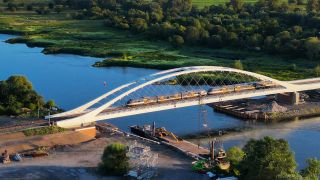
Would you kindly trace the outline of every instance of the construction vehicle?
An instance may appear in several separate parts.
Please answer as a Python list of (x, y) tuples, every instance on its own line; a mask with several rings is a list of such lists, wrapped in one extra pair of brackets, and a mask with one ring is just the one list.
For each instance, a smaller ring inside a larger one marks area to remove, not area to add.
[(173, 132), (168, 131), (163, 127), (159, 128), (155, 128), (155, 121), (152, 126), (150, 125), (146, 125), (140, 126), (136, 125), (134, 126), (130, 126), (130, 128), (131, 132), (142, 137), (143, 137), (154, 140), (167, 141), (165, 137), (169, 137), (177, 142), (181, 141), (183, 140), (172, 133)]
[(161, 128), (157, 128), (156, 131), (156, 135), (159, 139), (167, 141), (163, 138), (169, 136), (177, 142), (181, 141), (183, 140), (172, 133), (173, 132), (168, 131), (163, 127)]

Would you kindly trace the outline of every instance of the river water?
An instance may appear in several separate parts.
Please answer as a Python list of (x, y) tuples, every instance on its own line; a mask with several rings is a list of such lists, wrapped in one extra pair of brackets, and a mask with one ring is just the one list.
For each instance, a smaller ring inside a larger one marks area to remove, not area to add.
[[(14, 36), (0, 34), (0, 79), (3, 80), (14, 74), (26, 76), (33, 84), (36, 91), (42, 95), (46, 100), (50, 99), (54, 99), (57, 105), (62, 108), (68, 110), (83, 104), (104, 93), (123, 84), (136, 80), (144, 76), (157, 72), (157, 70), (123, 67), (99, 68), (95, 68), (90, 65), (101, 59), (97, 58), (61, 54), (57, 55), (45, 55), (41, 53), (42, 48), (29, 48), (23, 44), (9, 44), (2, 42)], [(253, 127), (254, 130), (229, 136), (223, 137), (224, 144), (227, 148), (234, 145), (242, 146), (249, 138), (259, 138), (267, 135), (288, 140), (292, 148), (295, 152), (296, 158), (300, 168), (304, 166), (304, 160), (309, 157), (316, 157), (320, 158), (320, 118), (316, 118), (300, 121), (292, 121), (284, 123), (271, 124), (255, 123), (245, 122), (229, 116), (214, 112), (210, 107), (205, 107), (207, 111), (207, 124), (210, 129)], [(141, 125), (146, 124), (151, 124), (154, 120), (158, 126), (163, 126), (179, 135), (197, 132), (203, 130), (203, 126), (199, 122), (198, 118), (199, 114), (199, 107), (189, 107), (187, 108), (164, 111), (109, 120), (107, 121), (114, 124), (122, 129), (127, 130), (128, 126), (137, 124)], [(207, 139), (201, 141), (205, 146)], [(103, 85), (106, 81), (106, 86)]]

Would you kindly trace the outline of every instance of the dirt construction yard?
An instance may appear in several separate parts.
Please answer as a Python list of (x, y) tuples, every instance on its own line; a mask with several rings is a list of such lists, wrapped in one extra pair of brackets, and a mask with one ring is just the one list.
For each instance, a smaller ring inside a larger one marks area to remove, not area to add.
[(110, 179), (127, 179), (124, 177), (102, 177), (96, 174), (96, 168), (100, 160), (104, 148), (109, 144), (115, 142), (120, 142), (128, 144), (134, 143), (136, 141), (144, 144), (150, 146), (153, 152), (159, 154), (158, 165), (157, 163), (158, 174), (155, 179), (185, 179), (183, 180), (192, 179), (209, 179), (206, 175), (196, 173), (191, 171), (191, 163), (193, 160), (188, 158), (184, 155), (162, 145), (158, 145), (153, 143), (142, 142), (139, 140), (123, 136), (115, 135), (117, 136), (103, 137), (86, 142), (74, 145), (68, 145), (56, 147), (50, 151), (50, 155), (46, 157), (32, 158), (24, 158), (22, 162), (13, 162), (9, 164), (0, 164), (0, 179), (11, 180), (56, 180), (54, 179), (63, 180), (70, 180), (74, 179), (81, 180)]

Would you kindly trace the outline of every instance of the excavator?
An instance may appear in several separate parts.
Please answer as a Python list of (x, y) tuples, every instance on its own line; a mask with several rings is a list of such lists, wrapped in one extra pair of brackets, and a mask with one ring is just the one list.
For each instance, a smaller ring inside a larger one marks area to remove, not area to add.
[(177, 142), (181, 141), (183, 140), (172, 133), (173, 132), (168, 131), (163, 127), (161, 128), (157, 128), (156, 131), (156, 136), (160, 138), (163, 138), (168, 136), (175, 140)]

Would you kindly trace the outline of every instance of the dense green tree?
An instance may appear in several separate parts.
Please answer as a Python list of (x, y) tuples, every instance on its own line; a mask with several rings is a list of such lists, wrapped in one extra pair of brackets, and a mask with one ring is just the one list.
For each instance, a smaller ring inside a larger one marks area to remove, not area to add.
[(180, 47), (184, 44), (184, 40), (182, 36), (177, 35), (173, 35), (175, 36), (170, 37), (169, 41), (172, 45), (176, 47)]
[(305, 179), (312, 180), (318, 180), (318, 179), (320, 176), (320, 160), (319, 160), (316, 158), (309, 158), (311, 159), (307, 159), (308, 166), (304, 169), (301, 170), (301, 174)]
[[(100, 19), (104, 19), (105, 25), (118, 28), (131, 30), (137, 33), (143, 33), (155, 39), (167, 40), (177, 48), (183, 39), (184, 44), (213, 47), (214, 48), (231, 48), (252, 49), (264, 51), (269, 53), (289, 56), (294, 57), (307, 57), (310, 59), (318, 59), (317, 51), (310, 39), (315, 36), (316, 32), (320, 27), (320, 16), (316, 13), (319, 9), (319, 0), (309, 0), (308, 5), (313, 11), (307, 12), (301, 7), (292, 8), (288, 3), (280, 0), (260, 0), (254, 4), (244, 3), (244, 0), (230, 0), (230, 2), (225, 4), (215, 5), (200, 9), (193, 6), (191, 0), (124, 0), (54, 0), (56, 8), (60, 4), (65, 8), (69, 7), (78, 10), (73, 17), (81, 19), (87, 18)], [(289, 3), (301, 4), (303, 0), (295, 0)], [(175, 37), (178, 34), (179, 38)]]
[(247, 41), (248, 46), (253, 47), (258, 47), (262, 44), (263, 40), (263, 39), (262, 35), (261, 35), (257, 33), (253, 34), (253, 35), (249, 37), (248, 42)]
[(54, 101), (55, 100), (50, 100), (46, 103), (46, 107), (49, 109), (55, 107), (56, 105)]
[(277, 140), (270, 137), (266, 137), (259, 140), (251, 140), (247, 143), (243, 149), (246, 155), (243, 160), (240, 164), (241, 168), (241, 178), (250, 180), (251, 179), (263, 180), (286, 179), (295, 179), (299, 177), (299, 176), (295, 170), (297, 166), (294, 157), (294, 155), (286, 141), (282, 139)]
[(164, 5), (164, 8), (169, 12), (172, 14), (177, 14), (190, 12), (192, 8), (192, 0), (171, 0), (167, 1)]
[(270, 19), (266, 21), (264, 25), (263, 23), (264, 29), (264, 33), (267, 35), (275, 35), (278, 31), (279, 33), (280, 27), (279, 23), (277, 19)]
[(306, 53), (309, 58), (312, 59), (317, 60), (315, 59), (320, 59), (320, 39), (319, 39), (315, 37), (311, 37), (306, 40), (305, 45), (307, 51)]
[(230, 0), (230, 4), (231, 4), (234, 10), (234, 11), (238, 12), (242, 11), (244, 4), (244, 0)]
[(126, 146), (120, 143), (113, 143), (115, 144), (111, 144), (106, 147), (101, 158), (102, 162), (99, 165), (99, 170), (102, 174), (107, 175), (124, 175), (129, 169), (129, 164), (128, 160), (129, 160), (126, 154), (127, 150)]
[(314, 11), (315, 12), (319, 11), (319, 1), (317, 0), (308, 0), (307, 2), (306, 9), (311, 12)]
[(229, 32), (224, 35), (225, 39), (230, 45), (235, 46), (236, 46), (239, 41), (238, 42), (238, 37), (237, 33), (233, 32)]
[(279, 0), (268, 0), (266, 1), (268, 6), (271, 10), (276, 10), (280, 7), (281, 3), (281, 1)]
[(27, 108), (31, 110), (35, 110), (39, 107), (44, 105), (44, 101), (42, 97), (37, 94), (33, 89), (31, 82), (28, 81), (25, 77), (21, 76), (11, 76), (5, 81), (0, 81), (0, 104), (1, 110), (0, 114), (13, 115), (18, 115), (22, 113), (23, 113), (23, 108)]
[(289, 41), (291, 39), (291, 35), (289, 31), (283, 31), (279, 33), (278, 32), (277, 37), (280, 38), (281, 43), (285, 43)]
[(148, 27), (146, 20), (141, 18), (135, 18), (133, 19), (131, 24), (133, 29), (138, 32), (142, 32), (146, 30)]
[(229, 148), (227, 152), (227, 160), (230, 161), (231, 164), (238, 165), (243, 159), (245, 155), (244, 151), (240, 148), (235, 146), (230, 148)]
[(292, 30), (295, 35), (300, 35), (303, 31), (302, 27), (297, 25), (296, 25), (292, 27)]
[(287, 12), (289, 9), (290, 8), (288, 3), (286, 2), (282, 2), (279, 8), (279, 11), (283, 13), (287, 13)]
[(97, 4), (101, 7), (107, 9), (116, 10), (117, 5), (117, 1), (115, 0), (97, 0)]
[(239, 176), (240, 176), (240, 172), (239, 167), (240, 162), (242, 161), (245, 155), (245, 154), (241, 148), (235, 146), (230, 148), (229, 148), (227, 152), (227, 160), (230, 162), (231, 166), (231, 170), (234, 175)]
[(185, 34), (185, 38), (186, 38), (188, 42), (195, 43), (199, 40), (200, 36), (200, 32), (198, 28), (194, 26), (189, 26), (189, 28), (188, 26)]

